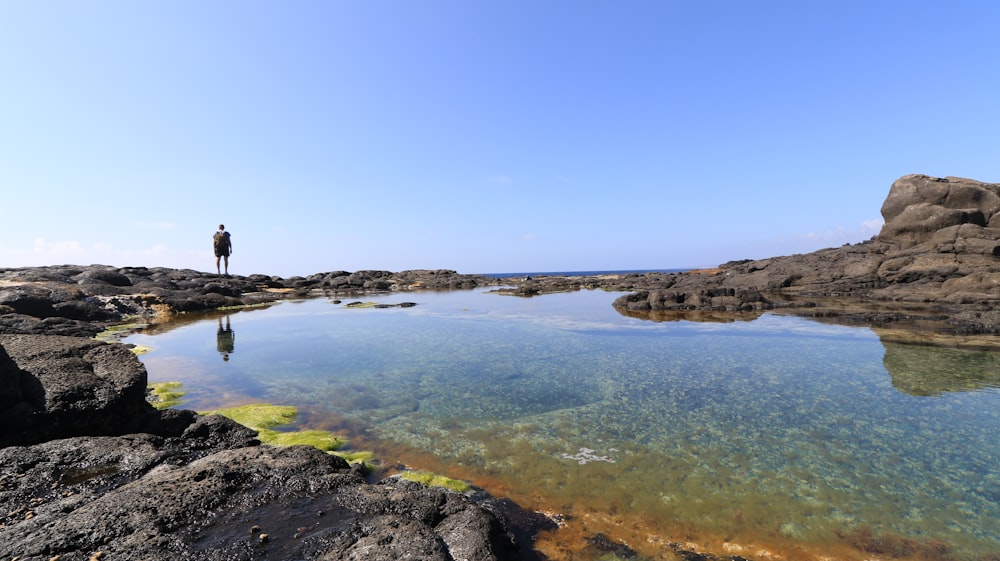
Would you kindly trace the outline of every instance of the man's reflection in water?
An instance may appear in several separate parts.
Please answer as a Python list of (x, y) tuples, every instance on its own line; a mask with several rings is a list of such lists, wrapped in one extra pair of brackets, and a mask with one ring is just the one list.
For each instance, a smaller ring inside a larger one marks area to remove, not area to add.
[(228, 314), (225, 318), (225, 327), (223, 327), (222, 317), (218, 318), (217, 345), (217, 351), (221, 354), (224, 361), (228, 361), (230, 353), (234, 352), (235, 342), (235, 334), (231, 327)]

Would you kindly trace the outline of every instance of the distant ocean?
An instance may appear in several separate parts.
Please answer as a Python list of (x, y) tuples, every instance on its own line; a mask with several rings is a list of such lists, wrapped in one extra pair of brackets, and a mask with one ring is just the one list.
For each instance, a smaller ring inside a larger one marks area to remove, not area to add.
[(485, 276), (496, 278), (530, 277), (543, 276), (592, 276), (616, 274), (651, 273), (673, 273), (691, 270), (690, 268), (677, 268), (673, 269), (652, 269), (630, 270), (603, 270), (581, 271), (532, 272), (491, 273), (481, 273)]

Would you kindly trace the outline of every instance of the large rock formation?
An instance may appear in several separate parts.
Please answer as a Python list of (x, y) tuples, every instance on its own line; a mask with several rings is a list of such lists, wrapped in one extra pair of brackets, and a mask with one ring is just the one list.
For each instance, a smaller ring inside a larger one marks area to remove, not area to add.
[(968, 334), (1000, 334), (1000, 185), (965, 179), (909, 175), (895, 181), (881, 210), (885, 223), (879, 235), (867, 242), (798, 255), (726, 263), (714, 271), (626, 278), (601, 284), (606, 287), (640, 291), (617, 299), (614, 306), (625, 313), (712, 311), (757, 311), (779, 309), (807, 315), (841, 316), (846, 321), (882, 324), (928, 320), (939, 321), (941, 331)]
[(879, 235), (879, 240), (905, 249), (931, 241), (936, 236), (940, 235), (957, 237), (957, 230), (961, 228), (964, 236), (973, 235), (976, 239), (993, 240), (985, 246), (994, 246), (985, 253), (994, 255), (1000, 230), (1000, 185), (959, 178), (932, 178), (922, 175), (908, 175), (894, 182), (881, 210), (885, 223)]

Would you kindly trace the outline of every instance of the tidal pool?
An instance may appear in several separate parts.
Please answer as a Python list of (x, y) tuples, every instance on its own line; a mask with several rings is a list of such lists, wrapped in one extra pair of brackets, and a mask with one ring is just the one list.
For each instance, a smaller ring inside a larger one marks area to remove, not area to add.
[(188, 393), (182, 407), (203, 410), (257, 401), (300, 406), (299, 428), (350, 428), (352, 443), (372, 448), (388, 462), (403, 462), (462, 478), (527, 507), (565, 515), (567, 525), (538, 542), (550, 559), (586, 557), (575, 538), (599, 532), (624, 541), (647, 558), (669, 558), (665, 542), (677, 542), (748, 558), (855, 559), (876, 558), (1000, 559), (1000, 353), (885, 343), (871, 329), (831, 325), (768, 313), (754, 320), (723, 323), (655, 322), (621, 316), (611, 306), (615, 293), (584, 291), (523, 299), (477, 291), (403, 293), (366, 299), (383, 303), (416, 302), (408, 308), (350, 308), (323, 298), (281, 303), (269, 308), (195, 317), (130, 336), (124, 341), (154, 348), (142, 357), (152, 382), (182, 381)]

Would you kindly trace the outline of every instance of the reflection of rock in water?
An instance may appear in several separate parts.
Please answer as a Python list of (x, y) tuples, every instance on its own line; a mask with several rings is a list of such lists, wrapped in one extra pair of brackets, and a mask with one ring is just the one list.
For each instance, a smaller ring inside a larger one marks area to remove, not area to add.
[(1000, 353), (937, 347), (882, 341), (885, 351), (883, 362), (892, 379), (893, 386), (899, 390), (910, 395), (927, 396), (948, 392), (972, 391), (992, 387), (1000, 387)]
[(759, 318), (765, 312), (759, 311), (738, 312), (726, 311), (716, 311), (694, 310), (685, 311), (669, 310), (633, 310), (617, 307), (615, 308), (622, 316), (657, 322), (664, 322), (687, 321), (694, 322), (727, 323), (746, 321), (753, 321)]

